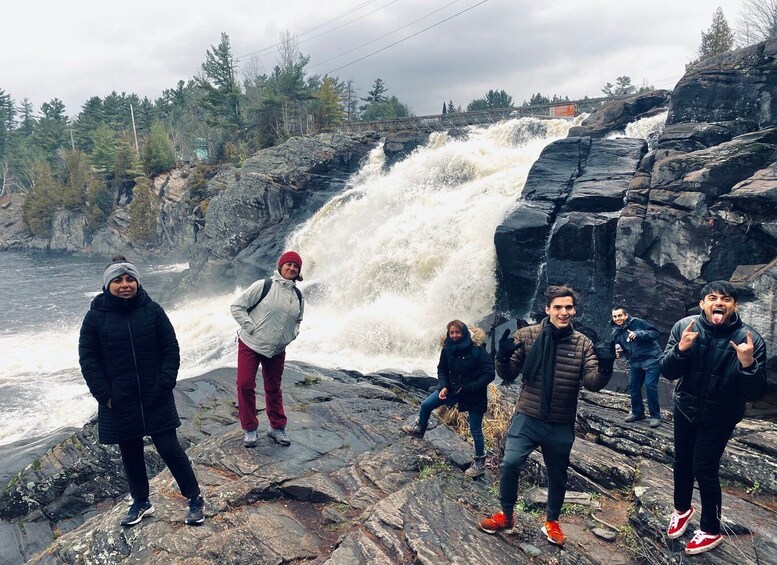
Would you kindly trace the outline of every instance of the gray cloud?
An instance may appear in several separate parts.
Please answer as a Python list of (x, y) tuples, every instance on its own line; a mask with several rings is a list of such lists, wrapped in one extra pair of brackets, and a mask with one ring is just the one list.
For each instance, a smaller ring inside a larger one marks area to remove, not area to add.
[[(344, 80), (352, 79), (363, 96), (377, 77), (383, 78), (392, 93), (419, 115), (439, 112), (443, 100), (464, 106), (490, 89), (505, 89), (518, 104), (535, 92), (573, 96), (598, 96), (604, 83), (625, 74), (638, 84), (644, 79), (658, 87), (672, 87), (697, 49), (701, 31), (710, 25), (713, 11), (720, 5), (732, 25), (738, 15), (740, 0), (670, 2), (657, 0), (649, 4), (619, 0), (520, 2), (516, 0), (492, 0), (385, 51), (334, 73)], [(17, 22), (0, 36), (0, 87), (18, 100), (28, 96), (36, 106), (58, 96), (73, 115), (90, 96), (104, 96), (114, 90), (155, 98), (165, 89), (198, 73), (208, 47), (219, 42), (221, 31), (229, 34), (236, 57), (275, 44), (281, 31), (303, 32), (359, 4), (358, 0), (304, 1), (271, 4), (234, 0), (218, 5), (197, 0), (185, 3), (138, 0), (131, 6), (88, 0), (79, 3), (80, 9), (33, 0), (25, 4), (13, 3), (5, 8), (7, 20)], [(318, 31), (301, 37), (300, 51), (311, 56), (311, 73), (323, 74), (476, 4), (480, 0), (461, 0), (437, 14), (387, 38), (328, 63), (316, 64), (400, 27), (444, 5), (451, 0), (399, 1), (357, 22), (317, 38), (312, 37), (354, 16), (343, 18)], [(273, 51), (260, 59), (265, 72), (271, 70), (278, 55)], [(376, 1), (356, 13), (388, 4)]]

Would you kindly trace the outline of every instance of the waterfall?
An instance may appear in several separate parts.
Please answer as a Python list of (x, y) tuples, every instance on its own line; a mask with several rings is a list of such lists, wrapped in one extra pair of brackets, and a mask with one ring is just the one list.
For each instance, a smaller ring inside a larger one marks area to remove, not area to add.
[(627, 124), (624, 131), (612, 133), (607, 136), (608, 139), (615, 139), (624, 137), (642, 139), (647, 141), (649, 149), (652, 149), (655, 142), (663, 131), (668, 113), (665, 111), (652, 116), (646, 117)]
[(494, 229), (517, 204), (531, 166), (547, 143), (565, 137), (570, 124), (566, 121), (524, 118), (498, 123), (488, 129), (470, 129), (465, 138), (441, 133), (432, 134), (427, 144), (385, 172), (381, 148), (374, 150), (363, 170), (352, 179), (346, 191), (328, 203), (292, 236), (287, 247), (299, 250), (303, 258), (305, 282), (301, 284), (309, 302), (301, 334), (289, 348), (289, 357), (323, 365), (340, 366), (363, 371), (384, 368), (433, 370), (446, 323), (455, 317), (471, 324), (492, 311), (496, 291)]

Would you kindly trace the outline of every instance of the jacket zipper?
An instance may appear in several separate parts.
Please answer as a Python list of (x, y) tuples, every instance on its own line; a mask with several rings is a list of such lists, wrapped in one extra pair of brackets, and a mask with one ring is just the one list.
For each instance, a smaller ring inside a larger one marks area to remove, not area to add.
[(144, 435), (146, 431), (146, 424), (144, 414), (144, 410), (142, 400), (143, 399), (138, 367), (131, 328), (129, 319), (129, 315), (127, 318), (127, 324), (130, 338), (130, 342), (133, 358), (135, 368), (136, 380), (139, 394), (141, 417)]

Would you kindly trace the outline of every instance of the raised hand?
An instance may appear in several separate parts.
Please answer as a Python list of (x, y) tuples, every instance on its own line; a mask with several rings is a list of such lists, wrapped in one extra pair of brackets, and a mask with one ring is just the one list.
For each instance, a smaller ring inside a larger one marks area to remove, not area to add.
[(500, 339), (498, 344), (497, 357), (499, 361), (508, 362), (511, 356), (516, 349), (516, 345), (513, 338), (510, 337), (511, 330), (505, 329)]
[(627, 341), (630, 342), (635, 340), (636, 338), (636, 334), (631, 330), (627, 330)]
[(677, 345), (679, 351), (684, 352), (690, 349), (694, 341), (698, 338), (699, 332), (693, 331), (695, 321), (692, 320), (682, 333), (681, 338)]
[(731, 341), (730, 344), (735, 350), (739, 361), (742, 367), (746, 369), (754, 363), (754, 346), (750, 330), (746, 334), (746, 341), (738, 345)]

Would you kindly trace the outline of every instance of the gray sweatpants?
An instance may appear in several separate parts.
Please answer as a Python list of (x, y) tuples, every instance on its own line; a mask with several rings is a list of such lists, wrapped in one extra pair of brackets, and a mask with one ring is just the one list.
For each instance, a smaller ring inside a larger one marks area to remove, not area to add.
[(511, 517), (517, 498), (519, 475), (524, 468), (528, 457), (537, 447), (541, 448), (548, 476), (548, 495), (546, 517), (548, 521), (558, 520), (565, 495), (570, 452), (575, 439), (573, 423), (551, 423), (517, 412), (512, 418), (506, 440), (504, 457), (500, 466), (500, 503), (504, 513)]

